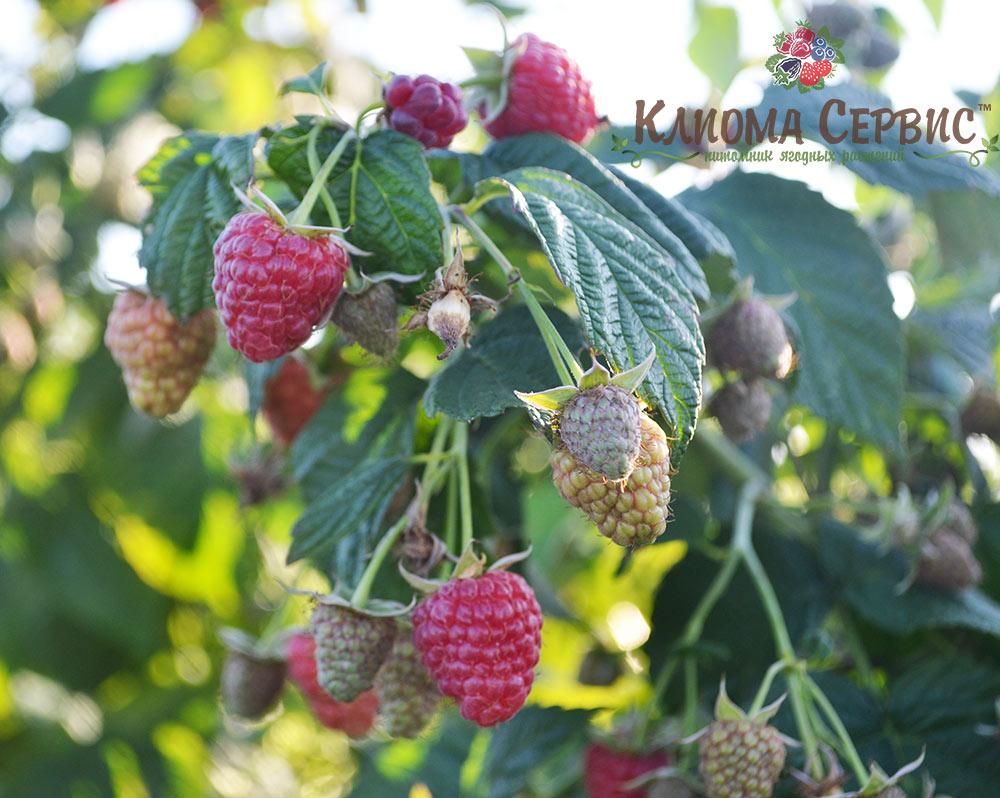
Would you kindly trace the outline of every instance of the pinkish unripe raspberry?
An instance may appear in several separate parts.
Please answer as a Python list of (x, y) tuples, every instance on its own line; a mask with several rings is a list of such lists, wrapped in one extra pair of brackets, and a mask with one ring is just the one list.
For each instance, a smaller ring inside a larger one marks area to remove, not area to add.
[(254, 363), (272, 360), (297, 348), (307, 340), (315, 327), (324, 321), (341, 290), (350, 261), (347, 249), (332, 235), (305, 236), (286, 228), (264, 213), (249, 211), (234, 215), (214, 245), (215, 271), (213, 288), (230, 345)]
[(523, 577), (506, 571), (492, 571), (478, 577), (452, 580), (421, 602), (413, 612), (413, 642), (441, 692), (457, 700), (462, 716), (480, 726), (487, 727), (508, 720), (522, 707), (531, 689), (540, 652), (542, 613), (533, 592)]
[(564, 445), (558, 443), (551, 457), (554, 482), (561, 495), (572, 505), (581, 509), (597, 526), (600, 533), (620, 545), (632, 547), (651, 543), (665, 531), (669, 512), (670, 490), (670, 452), (664, 431), (648, 416), (641, 415), (640, 449), (632, 471), (625, 483), (613, 482), (579, 462)]
[(310, 631), (316, 643), (316, 659), (319, 683), (332, 697), (341, 702), (350, 702), (372, 688), (377, 673), (391, 651), (397, 625), (393, 618), (368, 615), (347, 607), (320, 603), (314, 609), (310, 622)]
[(584, 777), (587, 798), (647, 798), (648, 790), (644, 787), (633, 789), (626, 789), (625, 785), (645, 774), (668, 765), (670, 760), (665, 753), (638, 754), (617, 750), (599, 743), (593, 743), (586, 750), (584, 758)]
[(463, 106), (461, 89), (452, 83), (442, 82), (428, 75), (410, 76), (396, 75), (383, 87), (383, 94), (386, 105), (386, 121), (390, 127), (421, 142), (425, 148), (447, 148), (454, 136), (466, 127), (468, 120), (467, 114)]
[(312, 417), (323, 403), (326, 393), (314, 387), (308, 368), (299, 358), (291, 356), (285, 359), (277, 373), (265, 385), (261, 409), (276, 441), (284, 447), (290, 446), (301, 430)]
[(175, 318), (162, 300), (135, 290), (128, 290), (118, 295), (108, 319), (104, 340), (112, 356), (122, 369), (130, 401), (137, 409), (154, 417), (161, 418), (179, 410), (199, 379), (214, 346), (216, 326), (212, 310), (203, 310), (184, 322)]
[(373, 690), (365, 693), (352, 702), (344, 703), (335, 700), (318, 684), (315, 652), (316, 644), (312, 637), (306, 634), (297, 634), (290, 638), (287, 648), (288, 677), (297, 684), (315, 717), (326, 727), (342, 731), (352, 737), (363, 737), (372, 728), (378, 708), (378, 700)]

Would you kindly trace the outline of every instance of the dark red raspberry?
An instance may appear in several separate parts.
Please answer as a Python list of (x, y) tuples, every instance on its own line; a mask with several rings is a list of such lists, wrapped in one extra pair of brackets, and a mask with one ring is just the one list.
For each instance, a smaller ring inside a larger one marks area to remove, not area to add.
[[(508, 77), (507, 102), (500, 114), (484, 126), (490, 135), (498, 139), (531, 132), (544, 132), (553, 133), (578, 143), (584, 141), (594, 130), (598, 123), (590, 82), (582, 77), (579, 67), (562, 48), (542, 40), (533, 34), (527, 33), (518, 37), (511, 46), (517, 53)], [(486, 112), (481, 108), (480, 113), (485, 116)]]
[(475, 578), (462, 578), (447, 583), (421, 603), (413, 613), (413, 642), (442, 693), (457, 700), (463, 717), (485, 727), (508, 720), (522, 707), (530, 691), (540, 650), (542, 614), (531, 588), (520, 575), (496, 570)]
[(265, 214), (249, 211), (233, 216), (214, 245), (215, 273), (213, 287), (230, 345), (254, 362), (272, 360), (295, 349), (307, 340), (315, 326), (322, 322), (340, 293), (350, 261), (347, 251), (335, 238), (328, 235), (305, 236), (285, 228)]
[(442, 82), (428, 75), (411, 76), (397, 75), (382, 89), (386, 105), (386, 118), (390, 127), (419, 141), (427, 148), (445, 148), (450, 144), (454, 136), (466, 127), (468, 120), (467, 114), (463, 106), (461, 89), (452, 83)]
[(275, 440), (285, 447), (290, 446), (300, 431), (320, 407), (325, 397), (325, 392), (314, 388), (307, 366), (295, 357), (287, 357), (279, 370), (265, 385), (262, 409)]
[(326, 727), (340, 730), (352, 737), (362, 737), (370, 730), (374, 723), (378, 708), (378, 699), (374, 691), (366, 692), (350, 703), (338, 702), (328, 695), (318, 682), (315, 655), (315, 641), (310, 635), (298, 634), (290, 638), (287, 648), (288, 676), (299, 687), (316, 718)]
[(639, 755), (612, 749), (598, 743), (593, 743), (586, 749), (584, 763), (584, 777), (588, 798), (646, 798), (648, 790), (644, 788), (623, 790), (623, 786), (644, 774), (668, 765), (669, 759), (666, 754), (659, 752), (643, 755)]

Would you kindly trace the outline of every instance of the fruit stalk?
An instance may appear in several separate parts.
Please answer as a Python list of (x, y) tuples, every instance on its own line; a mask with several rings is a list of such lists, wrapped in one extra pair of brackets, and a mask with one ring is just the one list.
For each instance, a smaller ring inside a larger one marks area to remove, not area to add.
[(451, 212), (456, 220), (466, 228), (495, 261), (509, 279), (516, 280), (516, 289), (528, 308), (533, 320), (538, 328), (560, 380), (566, 385), (575, 385), (583, 374), (583, 370), (565, 342), (518, 271), (485, 232), (470, 216), (464, 209), (452, 205)]
[(314, 177), (313, 181), (300, 203), (289, 217), (289, 223), (293, 226), (306, 224), (313, 208), (321, 193), (325, 188), (326, 182), (330, 174), (349, 144), (357, 136), (353, 130), (345, 131)]
[(471, 500), (471, 487), (467, 453), (468, 445), (468, 425), (464, 423), (459, 423), (455, 425), (453, 451), (457, 459), (457, 467), (461, 524), (461, 535), (459, 551), (465, 551), (473, 539), (473, 526)]
[[(317, 148), (318, 133), (322, 130), (322, 125), (316, 123), (309, 132), (307, 140), (307, 160), (311, 176), (315, 181), (321, 169)], [(340, 229), (341, 225), (339, 214), (326, 186), (324, 180), (320, 192), (320, 197), (330, 219), (331, 224)]]
[[(351, 597), (351, 603), (354, 607), (363, 608), (368, 600), (374, 580), (383, 561), (411, 519), (405, 511), (380, 540)], [(442, 461), (451, 460), (447, 457), (442, 457), (445, 441), (450, 428), (450, 419), (445, 418), (439, 425), (434, 436), (421, 483), (425, 503), (436, 490), (441, 477), (448, 469), (442, 468)]]
[(813, 699), (827, 717), (839, 741), (842, 753), (846, 758), (859, 784), (864, 784), (868, 777), (868, 773), (848, 732), (835, 708), (816, 683), (806, 672), (802, 677), (805, 685), (811, 694)]

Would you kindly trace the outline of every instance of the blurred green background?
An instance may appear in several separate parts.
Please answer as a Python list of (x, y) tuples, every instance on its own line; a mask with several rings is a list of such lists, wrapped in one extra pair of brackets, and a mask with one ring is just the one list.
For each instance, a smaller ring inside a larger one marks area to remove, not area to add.
[[(376, 2), (366, 18), (362, 2), (203, 0), (104, 4), (94, 0), (14, 0), (0, 51), (0, 796), (337, 796), (357, 768), (344, 735), (318, 728), (296, 696), (288, 695), (282, 715), (264, 728), (246, 728), (223, 718), (218, 708), (219, 624), (259, 631), (298, 573), (283, 566), (289, 530), (301, 507), (293, 493), (252, 511), (240, 506), (230, 465), (253, 449), (254, 433), (246, 419), (247, 393), (234, 355), (222, 342), (188, 408), (166, 425), (145, 420), (129, 408), (119, 372), (100, 342), (117, 279), (140, 281), (134, 257), (148, 200), (132, 176), (165, 137), (186, 128), (238, 133), (315, 109), (309, 97), (276, 97), (277, 85), (329, 59), (336, 103), (348, 117), (378, 92), (378, 69), (445, 71), (444, 78), (458, 78), (459, 44), (497, 44), (495, 22), (456, 3), (430, 3), (423, 12), (450, 43), (448, 51), (414, 42), (414, 3)], [(641, 699), (649, 687), (637, 673), (656, 586), (686, 549), (677, 541), (643, 551), (628, 574), (616, 577), (619, 551), (597, 545), (557, 579), (561, 596), (590, 627), (548, 617), (541, 672), (531, 701), (573, 707), (613, 707)], [(634, 97), (671, 96), (671, 104), (698, 103), (740, 85), (732, 80), (748, 61), (732, 12), (653, 2), (613, 21), (624, 41), (647, 10), (664, 23), (658, 34), (672, 44), (661, 72), (622, 56), (625, 45), (599, 51), (600, 23), (607, 11), (588, 3), (581, 22), (559, 39), (557, 27), (573, 7), (562, 2), (525, 3), (542, 29), (568, 48), (570, 38), (614, 121), (629, 121)], [(524, 509), (525, 527), (572, 535), (583, 526), (544, 479), (548, 449), (540, 439), (529, 439), (515, 459), (525, 475), (539, 477)], [(579, 685), (576, 672), (595, 637), (608, 649), (626, 653), (626, 676), (609, 688)], [(770, 2), (741, 4), (739, 22), (752, 23), (750, 53), (766, 49), (779, 19)], [(981, 53), (947, 81), (979, 80), (982, 93), (994, 86), (998, 66), (983, 68)], [(418, 757), (419, 743), (400, 743), (380, 753), (385, 769), (404, 768)], [(786, 423), (801, 450), (817, 421), (799, 414)], [(916, 26), (920, 35), (933, 37), (942, 5), (929, 2)], [(795, 173), (836, 196), (845, 192), (827, 173)], [(944, 89), (908, 69), (900, 91), (921, 84), (932, 98)], [(373, 387), (362, 375), (347, 385), (359, 407)], [(860, 191), (856, 199), (876, 211), (885, 205), (883, 194)], [(800, 484), (790, 477), (778, 486), (794, 504)], [(996, 10), (965, 3), (985, 26)], [(942, 41), (958, 43), (960, 8)], [(687, 168), (670, 171), (664, 181), (696, 180)], [(871, 451), (869, 480), (878, 481), (882, 461)], [(323, 588), (318, 576), (306, 574), (299, 586)], [(563, 562), (551, 536), (546, 561)], [(474, 145), (479, 134), (472, 129), (458, 147)], [(161, 24), (159, 41), (146, 35)]]

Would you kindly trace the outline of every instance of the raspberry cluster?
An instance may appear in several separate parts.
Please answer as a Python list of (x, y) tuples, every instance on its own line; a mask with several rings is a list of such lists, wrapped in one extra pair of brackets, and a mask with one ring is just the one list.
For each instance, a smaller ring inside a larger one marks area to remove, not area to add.
[(452, 83), (442, 82), (426, 74), (415, 77), (396, 75), (382, 88), (386, 107), (386, 120), (390, 127), (419, 141), (427, 148), (447, 148), (455, 135), (465, 128), (468, 122), (467, 114), (463, 106), (461, 89)]

